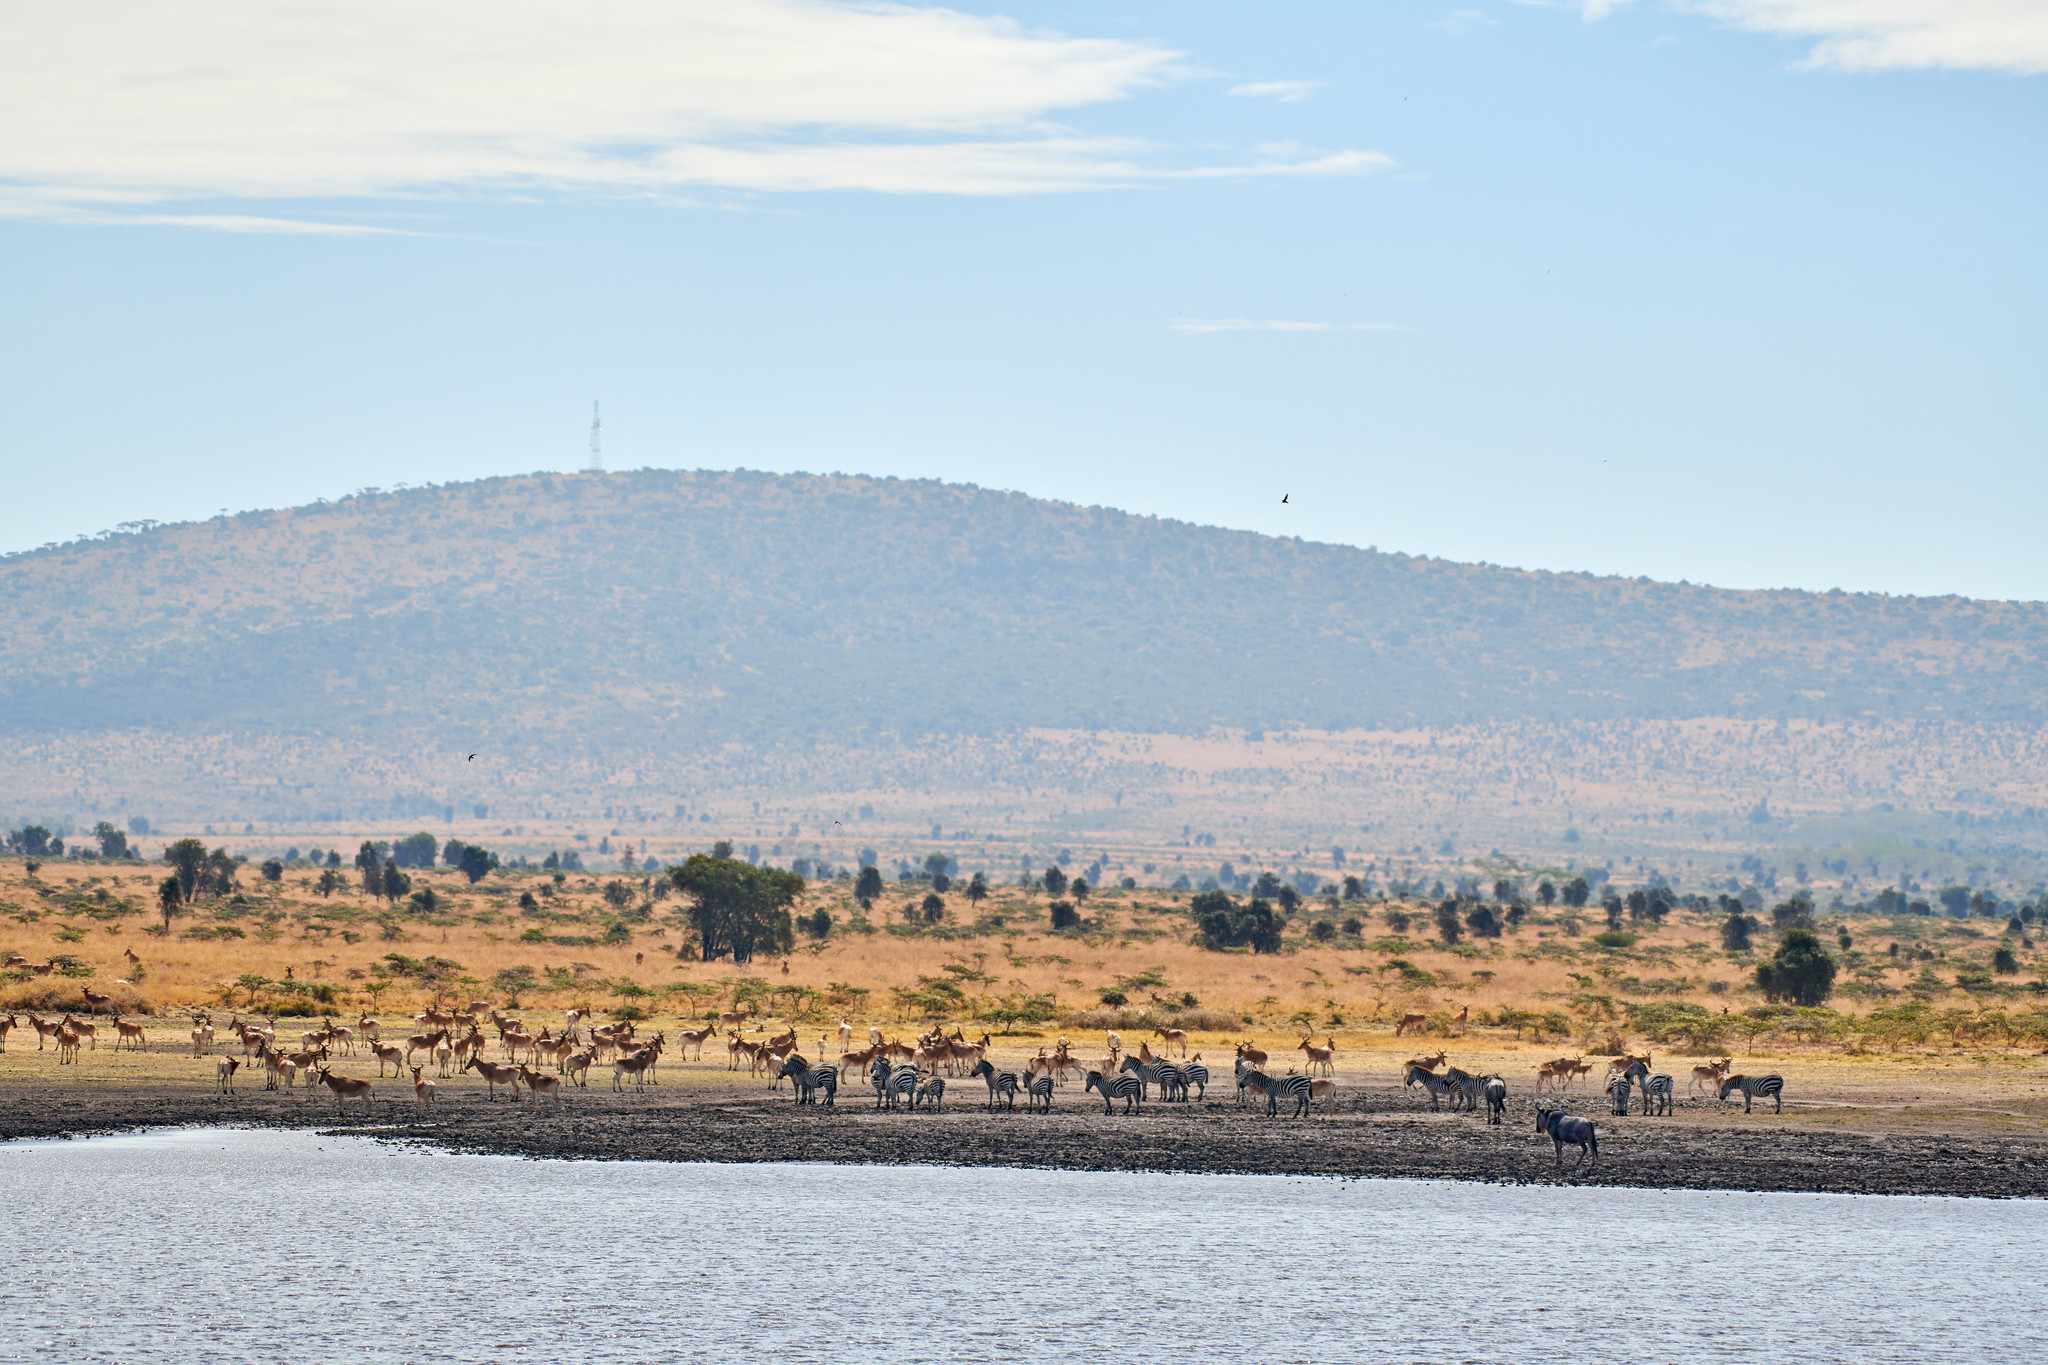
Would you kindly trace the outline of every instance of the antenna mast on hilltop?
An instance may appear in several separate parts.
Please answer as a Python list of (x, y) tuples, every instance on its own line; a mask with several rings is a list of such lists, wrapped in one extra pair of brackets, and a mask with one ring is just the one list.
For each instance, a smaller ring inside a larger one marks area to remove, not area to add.
[(598, 473), (604, 472), (604, 468), (601, 444), (601, 423), (598, 403), (593, 401), (593, 419), (590, 431), (589, 444), (590, 450), (589, 461), (585, 472)]

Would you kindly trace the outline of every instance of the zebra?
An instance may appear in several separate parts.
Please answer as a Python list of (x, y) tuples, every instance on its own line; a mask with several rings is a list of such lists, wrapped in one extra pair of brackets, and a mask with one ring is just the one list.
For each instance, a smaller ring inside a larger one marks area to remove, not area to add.
[(1653, 1101), (1656, 1107), (1654, 1112), (1667, 1116), (1672, 1113), (1675, 1093), (1675, 1083), (1671, 1075), (1663, 1072), (1648, 1077), (1642, 1082), (1643, 1112), (1646, 1117), (1653, 1112)]
[(1487, 1107), (1487, 1124), (1498, 1125), (1502, 1123), (1507, 1090), (1506, 1083), (1502, 1077), (1495, 1075), (1485, 1079), (1483, 1090), (1484, 1097)]
[(1745, 1096), (1745, 1113), (1750, 1113), (1753, 1099), (1758, 1096), (1772, 1097), (1776, 1106), (1774, 1112), (1782, 1113), (1782, 1077), (1776, 1074), (1754, 1078), (1743, 1075), (1732, 1075), (1722, 1082), (1719, 1091), (1719, 1098), (1725, 1101), (1733, 1091), (1740, 1090)]
[(1246, 1091), (1255, 1084), (1263, 1090), (1266, 1078), (1254, 1068), (1247, 1065), (1241, 1057), (1235, 1063), (1234, 1068), (1239, 1108), (1243, 1107), (1246, 1101)]
[(1475, 1111), (1483, 1095), (1486, 1082), (1484, 1077), (1474, 1076), (1455, 1067), (1448, 1067), (1443, 1078), (1456, 1092), (1453, 1096), (1454, 1110), (1461, 1109), (1466, 1112)]
[(1197, 1089), (1196, 1099), (1201, 1101), (1205, 1096), (1207, 1082), (1210, 1074), (1206, 1066), (1199, 1062), (1181, 1064), (1179, 1069), (1186, 1083), (1195, 1085)]
[(1440, 1109), (1440, 1097), (1455, 1090), (1451, 1082), (1431, 1071), (1418, 1066), (1410, 1066), (1407, 1070), (1403, 1088), (1418, 1083), (1423, 1084), (1430, 1094), (1432, 1110)]
[(1613, 1105), (1613, 1113), (1617, 1116), (1626, 1116), (1628, 1112), (1629, 1098), (1633, 1085), (1630, 1073), (1625, 1073), (1611, 1080), (1607, 1088)]
[(1144, 1094), (1143, 1081), (1128, 1075), (1120, 1074), (1113, 1079), (1105, 1078), (1100, 1071), (1090, 1070), (1087, 1075), (1084, 1094), (1090, 1090), (1099, 1091), (1104, 1097), (1106, 1115), (1111, 1111), (1111, 1096), (1125, 1100), (1125, 1114), (1131, 1113), (1135, 1107), (1141, 1110)]
[(1562, 1168), (1562, 1147), (1568, 1142), (1580, 1147), (1580, 1156), (1574, 1167), (1575, 1172), (1591, 1155), (1590, 1169), (1597, 1165), (1597, 1144), (1596, 1125), (1591, 1121), (1575, 1117), (1560, 1111), (1538, 1108), (1535, 1126), (1537, 1132), (1546, 1133), (1553, 1138), (1556, 1150), (1556, 1167)]
[(999, 1072), (984, 1058), (970, 1071), (970, 1078), (979, 1077), (983, 1079), (988, 1089), (987, 1109), (992, 1112), (1000, 1095), (1006, 1109), (1013, 1110), (1018, 1086), (1017, 1073), (1007, 1071)]
[(777, 1075), (778, 1080), (785, 1077), (792, 1080), (797, 1105), (815, 1103), (815, 1092), (820, 1088), (826, 1092), (828, 1106), (836, 1107), (837, 1067), (822, 1066), (814, 1068), (800, 1055), (794, 1054), (785, 1060)]
[(1053, 1078), (1047, 1074), (1031, 1078), (1026, 1084), (1028, 1110), (1035, 1110), (1042, 1104), (1046, 1112), (1050, 1113), (1054, 1084)]
[(890, 1081), (892, 1070), (891, 1063), (885, 1058), (877, 1058), (868, 1066), (869, 1081), (875, 1092), (877, 1109), (883, 1108), (891, 1096)]
[[(1127, 1055), (1119, 1068), (1119, 1073), (1128, 1073), (1135, 1076), (1145, 1097), (1149, 1098), (1148, 1085), (1157, 1084), (1161, 1091), (1161, 1102), (1169, 1101), (1176, 1083), (1181, 1077), (1180, 1071), (1170, 1063), (1156, 1060), (1148, 1063)], [(1184, 1083), (1179, 1087), (1184, 1090)]]
[(1313, 1095), (1314, 1082), (1310, 1076), (1290, 1074), (1284, 1077), (1269, 1080), (1266, 1087), (1269, 1116), (1276, 1116), (1279, 1097), (1283, 1094), (1294, 1100), (1296, 1107), (1291, 1117), (1300, 1118), (1308, 1113)]
[(912, 1102), (913, 1109), (920, 1103), (928, 1104), (937, 1112), (942, 1112), (945, 1081), (941, 1076), (934, 1075), (928, 1079), (916, 1085)]
[(889, 1081), (889, 1108), (894, 1109), (901, 1103), (915, 1109), (920, 1083), (920, 1076), (914, 1064), (894, 1069)]

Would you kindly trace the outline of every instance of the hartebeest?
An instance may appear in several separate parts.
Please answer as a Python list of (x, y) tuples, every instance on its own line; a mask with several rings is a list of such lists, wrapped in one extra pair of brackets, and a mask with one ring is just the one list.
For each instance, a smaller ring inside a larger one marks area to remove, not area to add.
[(1304, 1052), (1307, 1064), (1312, 1073), (1319, 1070), (1325, 1075), (1334, 1075), (1333, 1056), (1335, 1051), (1333, 1038), (1326, 1035), (1326, 1045), (1319, 1047), (1312, 1043), (1312, 1038), (1306, 1036), (1298, 1045), (1298, 1049)]
[(1155, 1028), (1155, 1035), (1163, 1039), (1162, 1056), (1170, 1056), (1174, 1047), (1178, 1046), (1182, 1057), (1187, 1056), (1187, 1036), (1185, 1030), (1160, 1026)]
[(1242, 1066), (1261, 1070), (1269, 1060), (1269, 1053), (1252, 1047), (1249, 1043), (1241, 1043), (1236, 1046), (1236, 1060)]
[(1396, 1036), (1402, 1036), (1411, 1028), (1419, 1028), (1427, 1024), (1429, 1018), (1426, 1013), (1407, 1012), (1403, 1014), (1397, 1025)]
[(423, 1113), (437, 1109), (437, 1098), (435, 1081), (423, 1077), (423, 1068), (412, 1065), (411, 1069), (416, 1097), (416, 1108)]
[(14, 1028), (19, 1027), (21, 1023), (20, 1019), (11, 1013), (0, 1018), (0, 1052), (4, 1052), (7, 1034)]
[(88, 1022), (76, 1020), (75, 1016), (67, 1013), (63, 1021), (64, 1026), (69, 1029), (80, 1039), (88, 1042), (91, 1050), (96, 1050), (96, 1025)]
[(1732, 1067), (1732, 1056), (1721, 1061), (1693, 1067), (1691, 1071), (1691, 1082), (1689, 1086), (1689, 1094), (1704, 1082), (1710, 1090), (1718, 1090), (1719, 1085)]
[(393, 1077), (401, 1074), (401, 1067), (406, 1063), (406, 1054), (404, 1049), (394, 1044), (387, 1045), (380, 1042), (373, 1042), (369, 1045), (371, 1051), (378, 1061), (379, 1068), (378, 1077), (382, 1079), (384, 1066), (388, 1063), (392, 1068)]
[(338, 1115), (345, 1115), (345, 1104), (348, 1099), (361, 1098), (364, 1103), (366, 1115), (371, 1112), (373, 1101), (371, 1081), (336, 1076), (323, 1066), (317, 1072), (318, 1079), (336, 1094)]
[(44, 1050), (45, 1040), (53, 1039), (62, 1026), (62, 1020), (45, 1020), (32, 1011), (28, 1017), (30, 1024), (38, 1033), (38, 1051)]
[(521, 1079), (528, 1088), (529, 1099), (536, 1113), (540, 1110), (543, 1097), (553, 1097), (559, 1110), (561, 1102), (561, 1080), (556, 1076), (536, 1072), (520, 1066)]
[(704, 1028), (697, 1030), (684, 1029), (679, 1031), (681, 1060), (688, 1060), (692, 1048), (696, 1049), (697, 1059), (701, 1061), (704, 1042), (718, 1030), (716, 1024), (707, 1024)]
[(241, 1060), (230, 1054), (222, 1054), (217, 1061), (217, 1089), (220, 1093), (233, 1094), (233, 1075), (241, 1064)]
[(511, 1086), (516, 1101), (520, 1077), (517, 1068), (502, 1066), (485, 1061), (477, 1054), (472, 1054), (462, 1070), (475, 1071), (486, 1079), (490, 1087), (487, 1099), (495, 1099), (495, 1086), (502, 1083)]
[(214, 1032), (210, 1023), (200, 1019), (194, 1023), (190, 1034), (194, 1057), (202, 1056), (206, 1048), (210, 1048), (214, 1040)]
[(116, 1015), (114, 1019), (116, 1034), (114, 1050), (119, 1052), (125, 1043), (132, 1050), (146, 1050), (146, 1039), (144, 1027), (141, 1023), (128, 1023)]
[(113, 1002), (111, 995), (96, 993), (88, 987), (81, 987), (81, 995), (91, 1014), (96, 1016), (104, 1007), (111, 1015)]

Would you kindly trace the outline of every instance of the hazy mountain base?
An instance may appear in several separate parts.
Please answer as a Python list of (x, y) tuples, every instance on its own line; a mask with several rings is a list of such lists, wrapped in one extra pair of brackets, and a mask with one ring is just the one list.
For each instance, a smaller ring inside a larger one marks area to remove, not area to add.
[(730, 745), (695, 752), (652, 743), (627, 758), (565, 746), (513, 757), (421, 736), (377, 746), (283, 736), (140, 731), (38, 737), (0, 754), (0, 817), (78, 828), (142, 813), (162, 832), (211, 826), (242, 852), (319, 834), (429, 828), (485, 840), (508, 855), (617, 834), (666, 855), (729, 836), (839, 863), (872, 846), (886, 859), (923, 857), (937, 834), (979, 865), (1018, 868), (1066, 845), (1093, 849), (1152, 883), (1247, 854), (1333, 872), (1331, 848), (1440, 876), (1497, 850), (1532, 866), (1618, 862), (1660, 870), (1691, 888), (1752, 856), (1793, 879), (1796, 861), (1810, 861), (1812, 877), (1869, 886), (1898, 876), (2035, 885), (2048, 851), (2048, 737), (2029, 725), (1774, 723), (1705, 720), (1502, 724), (1395, 732), (1215, 732), (1199, 737), (1038, 730), (1007, 736), (911, 737), (878, 744)]

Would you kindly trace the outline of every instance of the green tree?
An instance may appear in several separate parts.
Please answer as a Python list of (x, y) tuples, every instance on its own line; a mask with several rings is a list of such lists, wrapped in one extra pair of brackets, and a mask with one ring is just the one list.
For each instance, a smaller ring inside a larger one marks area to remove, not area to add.
[(736, 966), (751, 961), (757, 952), (788, 953), (794, 945), (794, 928), (791, 906), (805, 891), (804, 879), (781, 869), (754, 866), (738, 860), (697, 853), (668, 872), (675, 889), (691, 902), (686, 917), (699, 936), (703, 961), (730, 952)]
[(181, 901), (190, 902), (199, 888), (199, 882), (208, 860), (208, 852), (202, 840), (188, 837), (177, 841), (166, 848), (163, 857), (174, 869), (181, 888)]
[(170, 932), (173, 917), (180, 912), (185, 900), (184, 885), (179, 876), (175, 874), (165, 877), (159, 885), (157, 891), (158, 908), (163, 918), (165, 934)]
[(1043, 883), (1049, 895), (1056, 898), (1062, 896), (1068, 885), (1068, 878), (1056, 863), (1048, 866), (1043, 875)]
[(402, 868), (428, 869), (434, 865), (439, 848), (439, 841), (431, 833), (422, 831), (396, 841), (391, 850), (390, 859), (394, 864)]
[(116, 828), (110, 822), (102, 821), (94, 825), (93, 836), (99, 841), (102, 857), (110, 860), (126, 858), (130, 856), (126, 833)]
[(396, 862), (388, 862), (383, 865), (379, 880), (378, 893), (395, 905), (396, 901), (408, 894), (411, 888), (411, 880), (407, 874), (401, 870)]
[(972, 876), (964, 892), (971, 903), (977, 906), (989, 895), (989, 888), (983, 872), (976, 871)]
[(1080, 926), (1081, 918), (1074, 903), (1062, 899), (1050, 902), (1049, 907), (1051, 926), (1055, 931), (1074, 929)]
[(459, 855), (457, 866), (469, 883), (475, 884), (500, 866), (498, 856), (475, 845), (465, 845)]
[(1590, 885), (1584, 876), (1575, 876), (1564, 885), (1561, 893), (1566, 905), (1572, 908), (1582, 908), (1588, 903), (1591, 893)]
[(284, 868), (283, 863), (278, 859), (272, 858), (264, 861), (261, 865), (260, 869), (262, 877), (267, 881), (280, 882)]
[(1440, 936), (1447, 945), (1455, 945), (1464, 933), (1455, 901), (1445, 901), (1437, 907), (1434, 918)]
[(323, 898), (327, 898), (344, 884), (344, 879), (338, 870), (330, 867), (322, 869), (315, 887)]
[(943, 897), (935, 891), (924, 896), (920, 907), (924, 923), (937, 924), (945, 918), (946, 910), (946, 903)]
[(1756, 984), (1769, 1001), (1811, 1008), (1823, 1004), (1831, 995), (1838, 965), (1815, 933), (1802, 927), (1785, 931), (1774, 957), (1756, 966)]
[(1547, 879), (1540, 882), (1537, 891), (1537, 897), (1540, 903), (1547, 908), (1554, 903), (1557, 897), (1557, 888)]
[(1814, 923), (1814, 908), (1811, 900), (1804, 896), (1795, 894), (1787, 900), (1774, 907), (1772, 913), (1774, 925), (1780, 931), (1793, 928), (1811, 929)]
[(884, 888), (882, 878), (878, 868), (871, 864), (863, 866), (855, 883), (854, 891), (855, 897), (864, 910), (871, 909), (874, 901), (882, 895)]
[(377, 845), (370, 841), (363, 841), (354, 860), (354, 865), (360, 873), (363, 890), (373, 896), (381, 896), (383, 883), (383, 859)]
[(1077, 902), (1085, 900), (1091, 889), (1085, 877), (1077, 877), (1070, 883), (1068, 890)]
[(1741, 911), (1739, 902), (1735, 902), (1736, 907), (1723, 922), (1720, 931), (1722, 944), (1725, 950), (1733, 952), (1748, 951), (1752, 946), (1751, 934), (1755, 921)]
[(1476, 906), (1465, 916), (1466, 925), (1475, 937), (1484, 938), (1499, 938), (1502, 933), (1502, 922), (1493, 908), (1484, 904)]

